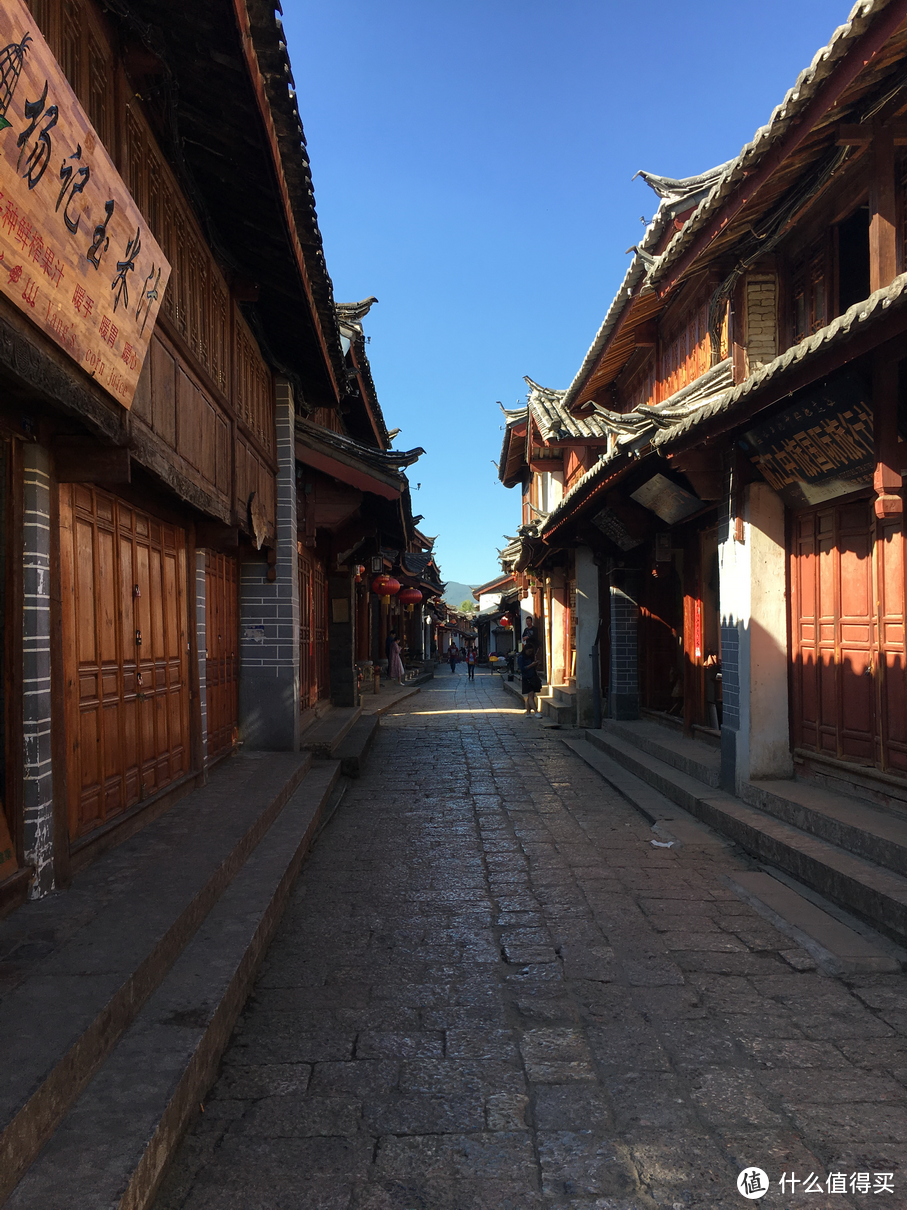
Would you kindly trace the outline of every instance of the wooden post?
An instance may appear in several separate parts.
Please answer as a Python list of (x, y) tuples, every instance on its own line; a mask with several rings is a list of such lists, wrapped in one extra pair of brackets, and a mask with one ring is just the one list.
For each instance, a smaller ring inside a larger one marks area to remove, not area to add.
[(895, 179), (895, 143), (892, 129), (884, 126), (874, 127), (872, 143), (872, 170), (870, 190), (870, 291), (873, 292), (890, 284), (897, 273), (897, 195)]
[(872, 386), (873, 398), (873, 424), (876, 464), (872, 485), (877, 495), (874, 506), (876, 516), (881, 519), (899, 515), (903, 512), (902, 483), (898, 445), (898, 427), (897, 423), (899, 374), (898, 363), (892, 354), (884, 350), (878, 350), (874, 358)]
[(692, 738), (694, 725), (700, 721), (702, 661), (702, 633), (700, 570), (700, 545), (698, 533), (688, 534), (684, 543), (683, 570), (683, 710), (684, 735)]

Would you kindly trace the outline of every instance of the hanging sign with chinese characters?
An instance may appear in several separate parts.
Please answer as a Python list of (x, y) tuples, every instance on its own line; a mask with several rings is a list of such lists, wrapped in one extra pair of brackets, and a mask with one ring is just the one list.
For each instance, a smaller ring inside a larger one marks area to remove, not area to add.
[(750, 456), (766, 479), (790, 507), (813, 505), (856, 491), (872, 482), (875, 460), (871, 398), (868, 386), (856, 373), (845, 373), (817, 385), (796, 403), (744, 434)]
[(62, 348), (122, 406), (130, 407), (171, 268), (22, 0), (4, 0), (0, 8), (0, 292)]

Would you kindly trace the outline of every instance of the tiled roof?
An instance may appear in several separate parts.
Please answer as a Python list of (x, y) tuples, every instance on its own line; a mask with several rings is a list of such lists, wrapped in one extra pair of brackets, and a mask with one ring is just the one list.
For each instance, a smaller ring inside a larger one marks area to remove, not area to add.
[(859, 0), (852, 9), (846, 22), (836, 29), (827, 45), (820, 48), (807, 68), (799, 74), (793, 86), (773, 112), (769, 120), (724, 168), (720, 176), (685, 224), (654, 263), (648, 276), (651, 283), (658, 282), (687, 249), (712, 216), (716, 213), (741, 181), (752, 174), (758, 165), (799, 117), (825, 81), (856, 40), (866, 33), (874, 18), (889, 5), (889, 0)]
[(662, 448), (712, 417), (724, 413), (732, 413), (752, 395), (773, 380), (783, 379), (786, 374), (808, 362), (823, 350), (839, 344), (869, 328), (888, 314), (907, 306), (907, 273), (902, 273), (888, 286), (876, 291), (866, 299), (853, 305), (842, 315), (756, 371), (737, 386), (720, 394), (700, 408), (653, 436), (652, 446)]
[(600, 327), (574, 379), (563, 396), (563, 406), (567, 410), (580, 401), (581, 394), (587, 380), (614, 330), (629, 300), (644, 283), (654, 262), (653, 251), (662, 239), (669, 224), (680, 209), (687, 209), (698, 196), (707, 196), (714, 188), (714, 183), (727, 168), (726, 164), (705, 173), (683, 180), (669, 180), (674, 189), (673, 194), (664, 188), (669, 179), (643, 172), (639, 173), (662, 198), (655, 215), (647, 227), (642, 240), (633, 250), (635, 255)]
[(733, 386), (732, 361), (726, 359), (660, 404), (650, 406), (642, 405), (625, 414), (606, 412), (607, 421), (617, 433), (617, 443), (573, 485), (545, 520), (540, 529), (542, 536), (558, 525), (569, 512), (581, 492), (595, 479), (609, 474), (617, 458), (628, 451), (637, 452), (648, 444), (660, 444), (660, 435), (676, 429), (680, 424), (727, 399)]

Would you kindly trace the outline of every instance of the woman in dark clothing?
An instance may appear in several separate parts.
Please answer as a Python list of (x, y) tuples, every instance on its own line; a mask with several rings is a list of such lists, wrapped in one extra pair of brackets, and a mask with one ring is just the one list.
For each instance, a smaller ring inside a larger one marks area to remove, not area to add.
[(521, 677), (521, 691), (526, 699), (526, 708), (525, 712), (528, 716), (534, 711), (539, 712), (537, 695), (541, 688), (541, 681), (538, 670), (537, 650), (534, 642), (526, 641), (518, 658)]
[(456, 646), (451, 642), (448, 653), (448, 659), (451, 673), (455, 673), (458, 660), (458, 651)]

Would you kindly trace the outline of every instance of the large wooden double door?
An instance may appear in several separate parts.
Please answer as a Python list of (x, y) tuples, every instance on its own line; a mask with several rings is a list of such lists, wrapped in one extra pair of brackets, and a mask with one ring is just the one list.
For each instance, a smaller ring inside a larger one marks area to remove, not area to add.
[(74, 841), (189, 773), (190, 766), (185, 533), (101, 490), (86, 485), (63, 485), (60, 490), (61, 576), (69, 838)]
[(213, 760), (233, 750), (237, 740), (238, 718), (238, 560), (233, 557), (208, 551), (206, 558), (205, 592), (206, 690), (207, 759)]
[(792, 723), (794, 746), (835, 758), (907, 775), (907, 661), (905, 657), (905, 576), (903, 519), (877, 521), (870, 498), (820, 506), (794, 514), (791, 556)]

